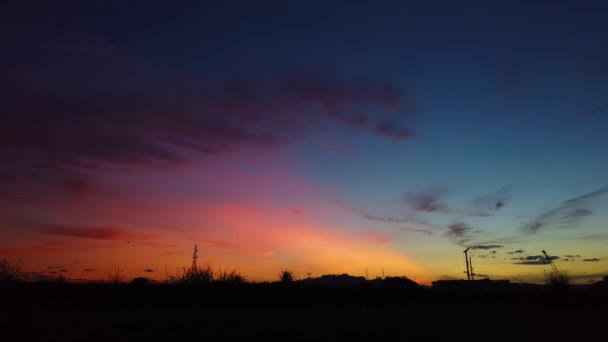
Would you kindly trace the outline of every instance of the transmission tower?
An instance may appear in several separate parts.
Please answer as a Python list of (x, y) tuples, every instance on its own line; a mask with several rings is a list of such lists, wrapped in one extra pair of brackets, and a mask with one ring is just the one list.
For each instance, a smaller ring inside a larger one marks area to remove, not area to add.
[(192, 264), (192, 269), (193, 271), (197, 271), (197, 267), (198, 251), (197, 245), (195, 243), (194, 248)]
[(545, 250), (542, 250), (543, 255), (544, 254), (546, 261), (551, 267), (554, 274), (554, 275), (558, 276), (562, 276), (562, 275), (561, 271), (560, 271), (552, 260), (548, 255)]

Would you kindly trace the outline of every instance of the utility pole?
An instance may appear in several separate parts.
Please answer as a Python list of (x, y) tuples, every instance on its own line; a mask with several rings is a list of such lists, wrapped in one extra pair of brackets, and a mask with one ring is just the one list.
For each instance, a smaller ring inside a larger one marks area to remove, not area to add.
[(468, 248), (464, 250), (465, 258), (466, 268), (467, 280), (471, 280), (471, 277), (469, 265), (468, 250), (471, 248)]
[(474, 270), (472, 264), (472, 260), (470, 256), (469, 259), (469, 263), (471, 275), (471, 280), (474, 280), (474, 274), (475, 276)]

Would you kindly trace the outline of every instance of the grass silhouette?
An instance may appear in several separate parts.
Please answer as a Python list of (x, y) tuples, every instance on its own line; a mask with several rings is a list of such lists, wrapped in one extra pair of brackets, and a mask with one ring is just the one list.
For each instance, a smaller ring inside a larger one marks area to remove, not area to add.
[(238, 285), (246, 283), (246, 277), (242, 275), (235, 269), (231, 271), (224, 270), (218, 269), (217, 275), (214, 280), (214, 282), (227, 285)]
[(201, 266), (195, 267), (183, 268), (183, 273), (176, 278), (176, 283), (182, 285), (198, 286), (209, 285), (213, 281), (214, 277), (214, 272), (212, 266), (206, 263)]
[(279, 279), (281, 283), (292, 283), (295, 279), (294, 272), (290, 269), (281, 269), (281, 271), (279, 273)]

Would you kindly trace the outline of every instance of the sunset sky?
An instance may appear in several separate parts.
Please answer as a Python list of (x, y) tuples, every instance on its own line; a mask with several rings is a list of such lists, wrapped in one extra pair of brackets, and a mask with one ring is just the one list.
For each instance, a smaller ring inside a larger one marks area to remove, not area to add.
[(191, 264), (193, 246), (198, 243), (200, 260), (218, 269), (236, 269), (252, 281), (276, 280), (281, 269), (292, 269), (298, 278), (331, 274), (405, 276), (425, 284), (438, 279), (466, 279), (463, 249), (470, 247), (474, 270), (480, 277), (542, 283), (547, 269), (539, 257), (544, 249), (573, 282), (587, 283), (608, 274), (608, 5), (603, 1), (503, 1), (377, 1), (107, 1), (7, 1), (2, 4), (0, 103), (0, 257), (21, 262), (25, 270), (40, 278), (62, 275), (70, 279), (106, 279), (117, 265), (126, 276), (163, 280)]

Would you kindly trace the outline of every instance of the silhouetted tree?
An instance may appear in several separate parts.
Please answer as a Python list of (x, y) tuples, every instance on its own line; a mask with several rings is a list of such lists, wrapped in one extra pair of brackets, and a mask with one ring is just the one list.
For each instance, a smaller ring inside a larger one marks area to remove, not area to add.
[(152, 283), (151, 279), (144, 277), (138, 277), (133, 279), (132, 279), (130, 283), (128, 284), (131, 286), (137, 287), (141, 287), (149, 285)]
[(25, 280), (25, 273), (21, 269), (21, 260), (19, 260), (15, 263), (12, 263), (5, 258), (0, 261), (0, 281), (20, 281)]
[(108, 275), (108, 281), (110, 284), (117, 285), (121, 284), (125, 282), (125, 278), (123, 274), (120, 269), (119, 265), (117, 265), (116, 267), (115, 265), (113, 272)]

